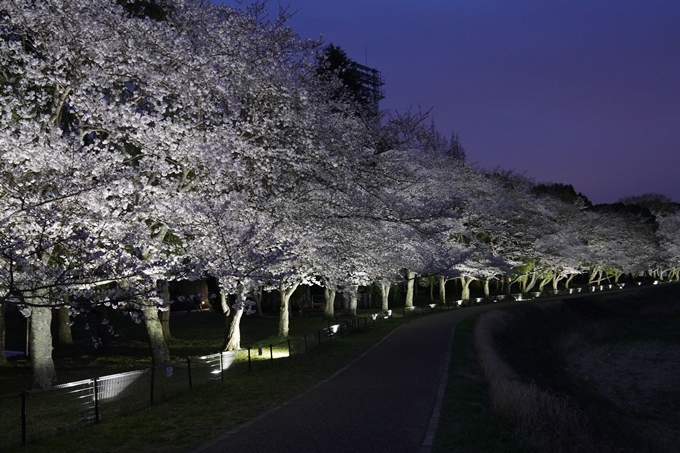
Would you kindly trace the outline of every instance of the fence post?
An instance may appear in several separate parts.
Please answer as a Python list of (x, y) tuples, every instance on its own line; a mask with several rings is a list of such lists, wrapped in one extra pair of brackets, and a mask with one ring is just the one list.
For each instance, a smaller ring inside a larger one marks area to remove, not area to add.
[(23, 445), (26, 445), (27, 441), (27, 420), (26, 407), (27, 391), (23, 391), (21, 394), (21, 440)]
[(224, 382), (224, 376), (223, 357), (223, 352), (220, 352), (219, 355), (220, 359), (219, 363), (220, 365), (220, 370), (221, 382)]
[(293, 356), (292, 355), (291, 344), (291, 340), (289, 339), (287, 340), (288, 346), (289, 357)]
[(251, 348), (249, 347), (247, 348), (248, 354), (248, 371), (251, 371)]
[(150, 404), (152, 407), (154, 400), (154, 388), (155, 372), (155, 368), (153, 365), (151, 368), (151, 378), (150, 397)]
[(191, 389), (193, 388), (192, 381), (191, 362), (191, 361), (190, 357), (187, 357), (187, 366), (188, 372), (189, 388)]
[(98, 399), (99, 387), (98, 382), (99, 378), (95, 377), (93, 381), (94, 394), (95, 424), (100, 424), (99, 403), (99, 397)]
[(270, 360), (273, 365), (273, 345), (271, 344), (269, 345), (270, 351)]
[(317, 331), (318, 337), (319, 345), (321, 345), (321, 331), (319, 331), (321, 330)]

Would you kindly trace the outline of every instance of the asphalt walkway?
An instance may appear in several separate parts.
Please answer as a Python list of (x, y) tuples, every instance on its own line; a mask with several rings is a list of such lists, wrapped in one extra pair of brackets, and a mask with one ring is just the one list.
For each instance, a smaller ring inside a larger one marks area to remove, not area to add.
[(308, 391), (200, 447), (193, 453), (278, 453), (360, 452), (420, 453), (429, 452), (438, 419), (438, 412), (448, 371), (448, 364), (453, 329), (456, 323), (465, 317), (496, 307), (494, 305), (483, 306), (447, 311), (423, 317), (400, 327), (347, 367)]

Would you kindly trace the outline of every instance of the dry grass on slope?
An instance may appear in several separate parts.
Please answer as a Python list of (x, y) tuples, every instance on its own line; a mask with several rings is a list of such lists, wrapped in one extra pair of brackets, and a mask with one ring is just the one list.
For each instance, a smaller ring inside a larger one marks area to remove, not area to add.
[(517, 306), (507, 311), (497, 310), (485, 315), (479, 320), (475, 332), (475, 343), (481, 367), (489, 384), (491, 401), (495, 411), (514, 425), (519, 433), (550, 452), (617, 452), (646, 453), (677, 452), (680, 439), (680, 390), (677, 386), (680, 360), (680, 285), (666, 285), (662, 287), (605, 295), (591, 300), (607, 307), (607, 319), (590, 319), (575, 313), (560, 301)]
[(491, 399), (494, 411), (514, 424), (520, 434), (529, 437), (547, 451), (556, 452), (605, 452), (609, 450), (600, 446), (595, 447), (593, 439), (587, 428), (585, 414), (563, 398), (549, 392), (539, 389), (535, 383), (521, 379), (500, 356), (497, 350), (494, 337), (496, 332), (509, 327), (512, 321), (512, 314), (497, 309), (480, 317), (475, 332), (475, 343), (483, 371), (490, 384)]

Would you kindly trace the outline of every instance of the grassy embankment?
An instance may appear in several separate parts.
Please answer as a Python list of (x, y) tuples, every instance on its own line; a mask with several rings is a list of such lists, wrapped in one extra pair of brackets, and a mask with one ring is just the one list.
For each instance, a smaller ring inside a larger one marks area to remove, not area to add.
[(511, 425), (493, 412), (488, 386), (479, 363), (474, 341), (475, 327), (480, 315), (465, 319), (457, 324), (453, 339), (451, 363), (444, 403), (433, 448), (434, 453), (458, 452), (463, 453), (530, 453), (534, 451), (529, 444), (518, 436)]
[[(544, 451), (615, 452), (673, 452), (680, 443), (680, 391), (677, 386), (680, 367), (680, 285), (674, 284), (589, 296), (587, 301), (600, 307), (595, 313), (594, 319), (575, 312), (559, 301), (527, 305), (515, 310), (498, 310), (486, 315), (478, 322), (475, 334), (476, 350), (490, 386), (490, 405), (496, 413), (512, 424), (527, 442)], [(481, 429), (482, 424), (467, 429)]]

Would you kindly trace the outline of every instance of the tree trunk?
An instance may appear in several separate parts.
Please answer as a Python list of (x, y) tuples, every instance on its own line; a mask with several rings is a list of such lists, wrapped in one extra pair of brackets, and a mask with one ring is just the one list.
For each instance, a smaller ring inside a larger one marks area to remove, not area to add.
[(571, 283), (571, 281), (579, 274), (570, 274), (567, 279), (565, 283), (565, 288), (568, 289)]
[(145, 326), (151, 350), (152, 360), (153, 366), (170, 365), (170, 357), (169, 350), (163, 336), (163, 329), (158, 314), (159, 312), (157, 307), (148, 300), (142, 307)]
[(414, 289), (414, 285), (415, 281), (416, 273), (411, 271), (407, 271), (407, 290), (406, 294), (405, 307), (413, 307)]
[(344, 293), (340, 293), (341, 297), (342, 308), (346, 313), (349, 309), (349, 298)]
[(231, 321), (229, 332), (229, 339), (225, 348), (225, 351), (236, 351), (240, 350), (240, 340), (241, 336), (240, 331), (240, 322), (244, 311), (243, 307), (234, 309), (234, 315)]
[(5, 304), (0, 303), (0, 367), (7, 366), (10, 364), (8, 362), (4, 352), (6, 348), (5, 342), (6, 334), (5, 308)]
[(461, 298), (462, 300), (466, 300), (470, 299), (470, 293), (469, 286), (472, 281), (474, 281), (474, 279), (470, 277), (459, 277), (461, 284), (462, 288), (461, 289)]
[(99, 344), (96, 346), (99, 354), (107, 354), (110, 350), (110, 336), (108, 324), (108, 311), (106, 306), (102, 305), (97, 305), (94, 309), (96, 317), (96, 332)]
[(325, 301), (323, 318), (331, 320), (335, 318), (334, 311), (334, 307), (336, 292), (328, 283), (324, 288), (324, 301)]
[(601, 271), (597, 269), (593, 269), (589, 277), (588, 284), (593, 284), (597, 282), (598, 286), (601, 279), (599, 277), (601, 273)]
[(287, 290), (283, 284), (280, 286), (279, 291), (281, 298), (280, 316), (279, 327), (279, 332), (278, 336), (282, 339), (287, 339), (289, 335), (289, 321), (290, 315), (289, 304), (290, 298), (297, 288), (299, 284), (295, 283), (289, 288)]
[(347, 295), (348, 295), (349, 301), (349, 314), (353, 316), (356, 316), (357, 306), (357, 298), (358, 286), (354, 285), (352, 286), (351, 286), (349, 291)]
[(240, 322), (242, 318), (245, 306), (245, 296), (242, 290), (237, 293), (237, 299), (234, 307), (234, 315), (231, 321), (228, 337), (229, 339), (225, 347), (225, 351), (235, 351), (240, 350), (240, 340), (241, 336), (240, 331)]
[(438, 277), (439, 287), (439, 295), (440, 303), (445, 303), (446, 299), (446, 291), (445, 287), (446, 283), (446, 278), (443, 276), (439, 275)]
[(65, 306), (58, 309), (58, 341), (60, 345), (73, 345), (72, 333), (70, 320), (69, 307)]
[(527, 289), (528, 274), (524, 274), (519, 277), (515, 281), (519, 283), (520, 288), (519, 288), (521, 293), (526, 293), (527, 291), (526, 287)]
[[(172, 338), (170, 330), (170, 309), (168, 305), (167, 305), (165, 310), (161, 311), (159, 319), (161, 324), (164, 341), (170, 341)], [(160, 283), (162, 290), (163, 297), (164, 303), (169, 305), (170, 296), (169, 287), (168, 282), (164, 282), (166, 281)]]
[(559, 290), (558, 289), (558, 285), (560, 280), (564, 279), (564, 276), (560, 273), (556, 272), (553, 277), (552, 280), (552, 289), (555, 291)]
[(163, 337), (165, 342), (172, 340), (172, 337), (170, 331), (170, 310), (168, 309), (159, 312), (159, 320), (161, 324), (162, 331)]
[(490, 279), (488, 278), (487, 277), (484, 281), (484, 294), (485, 298), (489, 298), (490, 296), (490, 292), (489, 283)]
[(511, 295), (512, 287), (511, 289), (512, 283), (511, 279), (509, 275), (507, 275), (503, 277), (504, 281), (504, 289), (503, 287), (504, 294), (509, 295), (507, 296)]
[(264, 317), (264, 315), (262, 309), (262, 288), (260, 287), (253, 292), (253, 296), (255, 300), (256, 304), (256, 313), (257, 317)]
[(29, 341), (30, 357), (32, 368), (32, 388), (43, 388), (50, 387), (56, 384), (57, 380), (52, 354), (53, 347), (51, 330), (52, 308), (48, 307), (35, 306), (31, 308)]
[(430, 300), (432, 301), (436, 300), (434, 298), (434, 288), (435, 284), (433, 279), (431, 277), (430, 280)]
[(220, 302), (222, 311), (224, 318), (225, 323), (223, 349), (226, 349), (230, 338), (229, 334), (230, 330), (230, 318), (231, 310), (228, 304), (228, 296), (224, 292), (224, 290), (220, 287)]
[(537, 281), (538, 277), (537, 272), (533, 271), (531, 276), (531, 280), (528, 280), (528, 274), (527, 277), (527, 281), (525, 286), (522, 293), (526, 293), (530, 291), (535, 285)]
[(391, 286), (389, 282), (381, 281), (379, 284), (381, 292), (381, 312), (386, 313), (389, 309), (389, 294)]

